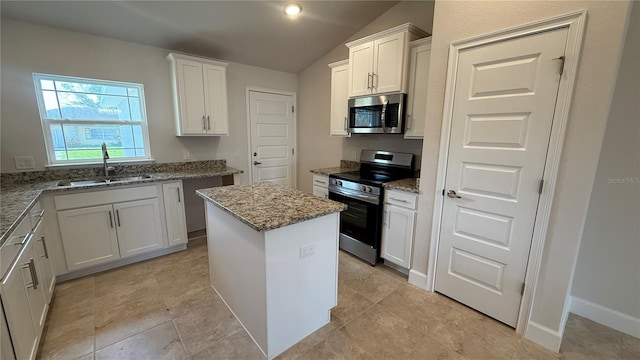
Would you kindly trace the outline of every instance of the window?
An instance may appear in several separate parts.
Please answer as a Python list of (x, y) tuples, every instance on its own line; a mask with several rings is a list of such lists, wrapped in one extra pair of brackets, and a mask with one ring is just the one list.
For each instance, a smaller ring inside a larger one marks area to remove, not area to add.
[(52, 75), (34, 73), (33, 75), (40, 114), (45, 135), (45, 140), (50, 164), (81, 163), (96, 163), (102, 161), (101, 147), (103, 142), (107, 145), (111, 159), (126, 160), (139, 160), (150, 159), (148, 135), (143, 86), (140, 84)]

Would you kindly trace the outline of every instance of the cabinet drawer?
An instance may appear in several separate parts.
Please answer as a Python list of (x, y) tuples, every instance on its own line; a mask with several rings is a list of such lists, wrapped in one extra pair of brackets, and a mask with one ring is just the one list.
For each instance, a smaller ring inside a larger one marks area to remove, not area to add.
[(54, 201), (57, 210), (60, 210), (98, 205), (153, 198), (158, 197), (158, 189), (156, 184), (151, 186), (146, 186), (126, 188), (85, 192), (73, 194), (55, 196)]
[(314, 185), (313, 188), (313, 194), (320, 197), (327, 198), (328, 198), (328, 189), (325, 187), (318, 186)]
[(401, 191), (391, 190), (385, 191), (385, 203), (403, 207), (410, 209), (415, 210), (417, 206), (417, 195), (412, 193)]
[(328, 188), (329, 179), (328, 176), (324, 175), (320, 175), (314, 174), (313, 177), (313, 186), (323, 187), (324, 188)]
[(7, 239), (0, 249), (0, 278), (6, 273), (26, 241), (25, 242), (31, 231), (30, 219), (24, 218)]

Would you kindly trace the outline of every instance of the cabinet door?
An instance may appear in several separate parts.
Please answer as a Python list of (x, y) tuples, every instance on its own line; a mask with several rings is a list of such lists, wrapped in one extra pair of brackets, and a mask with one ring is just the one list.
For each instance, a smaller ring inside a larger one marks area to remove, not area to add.
[(183, 191), (181, 182), (174, 182), (172, 183), (163, 184), (163, 189), (164, 205), (169, 246), (187, 243), (187, 234)]
[[(4, 308), (8, 327), (12, 337), (13, 347), (16, 355), (18, 359), (35, 359), (38, 346), (38, 337), (33, 322), (27, 294), (26, 282), (23, 276), (22, 269), (23, 261), (15, 262), (15, 266), (8, 272), (1, 285), (0, 292), (2, 295), (2, 305)], [(3, 342), (3, 351), (5, 351), (4, 346)]]
[(5, 319), (4, 312), (2, 309), (2, 302), (0, 299), (0, 359), (7, 360), (15, 360), (15, 356), (6, 320)]
[(415, 211), (413, 211), (391, 205), (385, 205), (384, 222), (382, 242), (382, 250), (381, 257), (404, 268), (410, 268), (415, 219)]
[(33, 237), (36, 258), (41, 274), (40, 283), (43, 289), (47, 303), (50, 301), (55, 285), (55, 276), (47, 245), (47, 239), (43, 231), (44, 227), (42, 221), (35, 230)]
[(329, 189), (318, 186), (313, 185), (313, 195), (325, 198), (325, 199), (328, 198), (328, 190)]
[(158, 203), (158, 199), (147, 199), (149, 200), (132, 201), (113, 205), (116, 214), (115, 219), (116, 224), (118, 241), (121, 257), (127, 257), (163, 248), (164, 242), (161, 230), (161, 222)]
[(424, 134), (424, 129), (426, 118), (427, 87), (431, 48), (431, 44), (426, 44), (411, 48), (410, 60), (409, 87), (407, 97), (407, 105), (405, 138), (410, 139), (422, 139)]
[(349, 69), (348, 73), (349, 83), (349, 97), (367, 95), (371, 93), (371, 83), (373, 60), (373, 42), (367, 43), (352, 47), (349, 50)]
[(394, 34), (374, 41), (373, 72), (374, 74), (372, 83), (373, 87), (373, 93), (402, 92), (404, 87), (403, 70), (406, 60), (405, 50), (406, 48), (405, 43), (406, 33), (402, 33)]
[(228, 135), (228, 118), (227, 97), (226, 68), (222, 66), (217, 66), (209, 64), (203, 64), (204, 89), (206, 121), (207, 133), (217, 135)]
[(112, 205), (103, 205), (72, 210), (61, 211), (57, 212), (67, 266), (69, 271), (112, 261), (120, 258), (117, 237), (115, 227), (115, 216)]
[(203, 72), (203, 64), (198, 62), (184, 59), (177, 59), (176, 64), (178, 94), (180, 111), (180, 119), (181, 133), (186, 135), (193, 134), (206, 134), (204, 85)]
[(32, 238), (20, 259), (22, 275), (25, 280), (25, 286), (27, 290), (27, 297), (33, 323), (37, 336), (39, 337), (44, 327), (48, 306), (43, 283), (42, 272), (36, 259), (36, 255), (34, 247), (35, 239)]
[(332, 67), (331, 72), (331, 108), (330, 131), (330, 135), (339, 136), (350, 136), (347, 131), (348, 103), (349, 94), (348, 93), (349, 69), (348, 63), (341, 65)]

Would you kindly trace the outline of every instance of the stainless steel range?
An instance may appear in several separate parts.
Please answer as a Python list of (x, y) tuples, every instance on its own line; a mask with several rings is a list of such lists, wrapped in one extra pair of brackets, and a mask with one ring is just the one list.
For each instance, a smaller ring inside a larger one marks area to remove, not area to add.
[(414, 155), (412, 154), (382, 151), (362, 150), (360, 160), (360, 170), (351, 172), (334, 174), (329, 176), (329, 199), (348, 204), (348, 209), (340, 214), (340, 234), (339, 238), (340, 248), (374, 265), (379, 261), (382, 223), (383, 195), (383, 183), (404, 178), (414, 177)]

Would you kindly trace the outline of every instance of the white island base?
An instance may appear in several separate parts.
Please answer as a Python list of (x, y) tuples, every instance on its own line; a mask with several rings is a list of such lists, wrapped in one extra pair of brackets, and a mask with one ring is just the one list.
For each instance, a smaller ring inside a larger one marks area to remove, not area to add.
[(329, 322), (331, 309), (337, 305), (337, 280), (339, 212), (271, 230), (258, 232), (210, 202), (206, 201), (206, 213), (210, 278), (212, 286), (268, 359), (272, 359)]

